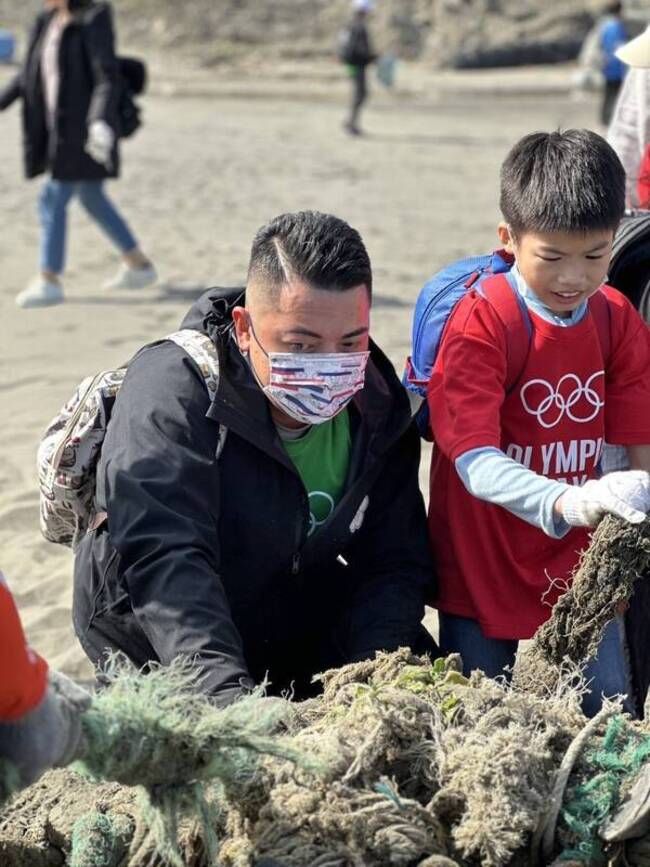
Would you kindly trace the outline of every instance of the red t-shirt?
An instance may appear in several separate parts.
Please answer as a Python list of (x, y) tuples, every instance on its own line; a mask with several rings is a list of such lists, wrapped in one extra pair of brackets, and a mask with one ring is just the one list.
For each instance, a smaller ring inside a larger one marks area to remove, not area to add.
[(564, 327), (550, 323), (529, 311), (534, 328), (531, 348), (522, 374), (507, 394), (507, 342), (503, 323), (489, 302), (473, 291), (460, 301), (448, 324), (428, 387), (428, 399), (435, 445), (431, 466), (429, 528), (438, 571), (439, 595), (434, 604), (442, 611), (478, 620), (486, 637), (528, 639), (550, 614), (552, 605), (567, 586), (581, 551), (588, 543), (588, 532), (574, 527), (562, 540), (553, 539), (501, 507), (479, 500), (467, 491), (454, 466), (455, 458), (476, 447), (496, 447), (541, 475), (578, 485), (595, 476), (603, 442), (626, 445), (650, 443), (650, 329), (623, 295), (610, 287), (605, 288), (611, 311), (611, 343), (607, 365), (591, 311), (575, 326)]
[(47, 663), (27, 646), (18, 614), (12, 597), (0, 572), (0, 721), (10, 721), (15, 720), (32, 710), (42, 701), (47, 685)]

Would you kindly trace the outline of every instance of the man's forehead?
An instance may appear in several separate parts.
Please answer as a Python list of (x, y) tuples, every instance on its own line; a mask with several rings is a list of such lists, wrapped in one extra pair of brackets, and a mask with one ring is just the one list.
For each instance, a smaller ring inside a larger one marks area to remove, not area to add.
[(326, 317), (340, 315), (367, 317), (370, 305), (367, 289), (364, 284), (341, 291), (315, 288), (301, 281), (293, 281), (267, 293), (257, 290), (254, 295), (261, 300), (264, 295), (272, 301), (263, 305), (265, 314), (284, 318), (303, 317)]

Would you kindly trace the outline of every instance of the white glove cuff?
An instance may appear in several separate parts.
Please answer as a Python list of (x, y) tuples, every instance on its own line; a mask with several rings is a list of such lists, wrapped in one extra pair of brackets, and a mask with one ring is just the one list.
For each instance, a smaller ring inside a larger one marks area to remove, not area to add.
[(588, 527), (593, 526), (598, 523), (603, 514), (603, 509), (596, 501), (585, 499), (585, 489), (588, 484), (582, 487), (569, 487), (563, 496), (561, 506), (563, 519), (571, 526), (578, 527)]

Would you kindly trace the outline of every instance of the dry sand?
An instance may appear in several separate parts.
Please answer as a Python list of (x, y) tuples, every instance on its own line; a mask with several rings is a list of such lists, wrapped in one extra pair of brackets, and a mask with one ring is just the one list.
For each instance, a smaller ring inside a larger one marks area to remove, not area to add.
[(413, 301), (425, 279), (441, 265), (464, 254), (488, 251), (494, 243), (497, 218), (497, 171), (504, 154), (517, 137), (532, 130), (594, 123), (594, 101), (576, 102), (562, 91), (567, 72), (547, 71), (423, 76), (415, 67), (403, 70), (404, 94), (378, 94), (363, 119), (370, 135), (359, 141), (344, 136), (341, 125), (346, 90), (337, 68), (319, 79), (302, 77), (299, 66), (276, 81), (217, 80), (217, 73), (192, 73), (169, 65), (161, 71), (145, 101), (146, 126), (124, 148), (124, 177), (109, 189), (159, 269), (161, 281), (157, 288), (133, 293), (106, 293), (100, 286), (117, 265), (117, 256), (77, 204), (72, 205), (65, 286), (67, 302), (56, 309), (17, 310), (13, 298), (37, 270), (38, 231), (35, 208), (40, 183), (22, 179), (18, 106), (0, 117), (0, 199), (2, 210), (0, 294), (2, 333), (0, 460), (0, 563), (16, 596), (30, 640), (56, 666), (77, 677), (90, 673), (70, 623), (72, 557), (69, 550), (44, 542), (39, 535), (34, 453), (44, 427), (83, 376), (126, 360), (138, 347), (175, 329), (187, 308), (206, 285), (234, 285), (243, 280), (251, 236), (260, 225), (282, 211), (311, 208), (334, 212), (361, 230), (373, 261), (376, 290), (372, 334), (400, 369), (408, 350)]

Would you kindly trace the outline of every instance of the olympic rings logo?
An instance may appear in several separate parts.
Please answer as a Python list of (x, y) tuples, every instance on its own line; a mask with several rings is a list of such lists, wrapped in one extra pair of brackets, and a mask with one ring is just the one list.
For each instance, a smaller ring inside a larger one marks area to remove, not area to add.
[[(605, 404), (594, 386), (595, 379), (604, 375), (604, 370), (600, 370), (591, 375), (583, 385), (579, 377), (571, 373), (564, 375), (559, 381), (555, 389), (545, 379), (533, 379), (524, 384), (519, 392), (525, 411), (537, 418), (542, 427), (549, 429), (557, 425), (565, 415), (572, 421), (578, 423), (586, 423), (595, 419)], [(530, 402), (533, 398), (530, 393), (534, 387), (537, 398), (536, 405), (531, 406)], [(568, 384), (571, 390), (566, 389)]]

